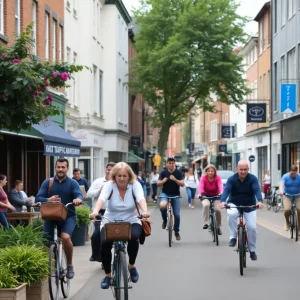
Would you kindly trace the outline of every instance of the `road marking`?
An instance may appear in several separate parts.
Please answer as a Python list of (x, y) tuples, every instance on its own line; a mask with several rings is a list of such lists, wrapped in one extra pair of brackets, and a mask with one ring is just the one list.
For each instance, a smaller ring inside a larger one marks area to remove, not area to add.
[[(290, 235), (289, 231), (286, 231), (280, 226), (266, 220), (260, 217), (257, 217), (257, 224), (258, 224), (263, 227), (288, 239), (290, 239)], [(300, 244), (300, 243), (299, 239), (297, 243)]]

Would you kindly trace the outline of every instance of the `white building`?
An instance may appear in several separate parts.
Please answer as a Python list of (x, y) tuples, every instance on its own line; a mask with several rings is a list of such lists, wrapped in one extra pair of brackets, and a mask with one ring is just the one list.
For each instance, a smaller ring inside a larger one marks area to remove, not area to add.
[(104, 175), (104, 168), (108, 161), (119, 161), (127, 159), (128, 145), (128, 96), (127, 87), (122, 84), (127, 81), (126, 76), (128, 72), (128, 38), (127, 25), (131, 20), (121, 0), (117, 1), (99, 0), (65, 0), (65, 61), (89, 67), (91, 70), (85, 70), (77, 74), (70, 82), (71, 87), (66, 90), (68, 100), (66, 124), (66, 130), (81, 141), (81, 156), (70, 164), (70, 171), (75, 167), (80, 168), (84, 176), (90, 183), (97, 178)]

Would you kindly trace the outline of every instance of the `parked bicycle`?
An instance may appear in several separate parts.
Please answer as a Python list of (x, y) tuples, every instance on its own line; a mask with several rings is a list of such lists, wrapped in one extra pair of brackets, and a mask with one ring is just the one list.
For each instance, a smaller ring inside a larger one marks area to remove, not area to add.
[(167, 222), (166, 229), (168, 232), (168, 239), (169, 247), (173, 246), (172, 245), (172, 241), (173, 235), (172, 235), (174, 227), (174, 216), (172, 208), (172, 203), (171, 205), (172, 199), (181, 198), (183, 197), (177, 196), (159, 196), (159, 198), (167, 198), (168, 203), (167, 206)]
[(266, 197), (267, 201), (266, 202), (268, 211), (269, 210), (273, 207), (274, 212), (278, 212), (283, 205), (282, 199), (281, 198), (279, 194), (279, 187), (277, 186), (273, 186), (273, 187), (268, 189)]
[(257, 208), (257, 206), (256, 205), (246, 206), (236, 206), (226, 205), (225, 208), (228, 209), (234, 208), (238, 209), (239, 213), (239, 221), (237, 227), (238, 236), (237, 237), (238, 242), (238, 246), (236, 250), (235, 250), (239, 255), (239, 261), (240, 275), (243, 275), (244, 271), (244, 268), (246, 268), (246, 254), (248, 251), (248, 241), (247, 228), (244, 222), (244, 210), (250, 208)]
[(219, 244), (219, 239), (217, 222), (216, 213), (214, 209), (214, 201), (220, 199), (220, 197), (219, 195), (217, 196), (210, 197), (206, 196), (200, 196), (201, 201), (202, 200), (206, 199), (210, 201), (210, 215), (209, 219), (210, 221), (209, 228), (209, 232), (212, 236), (213, 243), (214, 242), (215, 242), (217, 247)]
[(285, 193), (283, 194), (291, 200), (291, 211), (289, 219), (290, 229), (290, 233), (291, 239), (293, 239), (295, 233), (295, 240), (297, 243), (298, 239), (298, 213), (296, 207), (295, 201), (299, 196), (300, 198), (300, 194), (291, 194)]

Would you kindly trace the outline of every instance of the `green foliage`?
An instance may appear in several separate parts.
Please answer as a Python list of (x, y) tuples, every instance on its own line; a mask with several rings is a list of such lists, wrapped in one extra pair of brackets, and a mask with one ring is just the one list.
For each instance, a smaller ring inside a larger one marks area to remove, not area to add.
[(15, 288), (19, 286), (20, 285), (15, 274), (13, 274), (11, 270), (5, 266), (1, 266), (0, 271), (0, 289), (3, 288)]
[(43, 226), (44, 222), (42, 218), (34, 218), (32, 224), (33, 229), (36, 229), (40, 231), (41, 232), (43, 232)]
[(86, 206), (80, 206), (76, 208), (76, 227), (80, 227), (85, 224), (89, 225), (91, 221), (89, 217), (90, 211)]
[(0, 250), (0, 269), (7, 267), (11, 272), (17, 276), (17, 281), (20, 282), (29, 284), (34, 282), (38, 282), (45, 278), (45, 277), (49, 275), (48, 260), (48, 256), (44, 249), (38, 248), (34, 246), (22, 245), (17, 245), (19, 246), (8, 247)]
[(235, 54), (234, 50), (238, 44), (245, 42), (246, 35), (243, 29), (247, 20), (236, 13), (237, 6), (234, 0), (141, 0), (141, 8), (135, 10), (134, 14), (139, 30), (135, 38), (135, 45), (137, 52), (137, 56), (132, 62), (130, 85), (134, 92), (143, 94), (144, 98), (156, 112), (152, 118), (154, 127), (160, 128), (159, 152), (164, 153), (162, 146), (166, 146), (170, 126), (185, 120), (187, 115), (197, 108), (201, 108), (207, 111), (215, 111), (212, 93), (216, 94), (218, 99), (225, 103), (239, 106), (245, 102), (245, 96), (250, 92), (243, 77), (242, 57)]
[(8, 230), (3, 229), (1, 226), (0, 231), (0, 248), (2, 248), (19, 245), (31, 245), (37, 247), (43, 248), (46, 241), (43, 237), (42, 234), (42, 228), (40, 227), (34, 227), (29, 225), (27, 226), (21, 226), (13, 227)]
[(34, 40), (31, 38), (32, 24), (27, 27), (23, 33), (15, 38), (15, 43), (10, 47), (3, 47), (0, 43), (0, 129), (6, 128), (12, 131), (19, 131), (22, 129), (29, 129), (32, 124), (36, 124), (52, 115), (58, 115), (62, 113), (58, 108), (52, 105), (52, 96), (47, 87), (58, 88), (67, 87), (67, 83), (68, 79), (72, 78), (72, 74), (83, 70), (84, 66), (79, 66), (71, 65), (65, 62), (56, 63), (32, 61), (33, 56), (30, 54)]

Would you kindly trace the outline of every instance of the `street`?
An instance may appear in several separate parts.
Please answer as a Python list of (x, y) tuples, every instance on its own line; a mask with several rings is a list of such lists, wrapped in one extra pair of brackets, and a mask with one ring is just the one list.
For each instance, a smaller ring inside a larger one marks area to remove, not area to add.
[[(181, 220), (181, 235), (182, 239), (180, 242), (174, 241), (172, 248), (168, 247), (166, 231), (161, 229), (161, 221), (160, 212), (157, 207), (151, 214), (152, 226), (152, 235), (146, 240), (145, 245), (141, 246), (136, 265), (140, 275), (140, 279), (129, 292), (129, 300), (141, 299), (146, 300), (158, 299), (186, 300), (212, 300), (216, 299), (249, 300), (284, 299), (288, 296), (289, 300), (299, 299), (299, 293), (298, 289), (300, 260), (299, 253), (299, 244), (261, 226), (258, 226), (257, 250), (258, 260), (253, 263), (247, 255), (247, 267), (242, 278), (239, 274), (239, 268), (238, 255), (228, 246), (229, 234), (226, 219), (226, 212), (223, 210), (223, 234), (220, 238), (220, 245), (216, 247), (207, 231), (202, 229), (202, 213), (201, 206), (198, 199), (195, 209), (188, 209), (186, 202), (182, 199)], [(95, 274), (75, 296), (70, 299), (75, 300), (114, 299), (111, 290), (101, 290), (100, 283), (105, 273), (100, 269)]]

